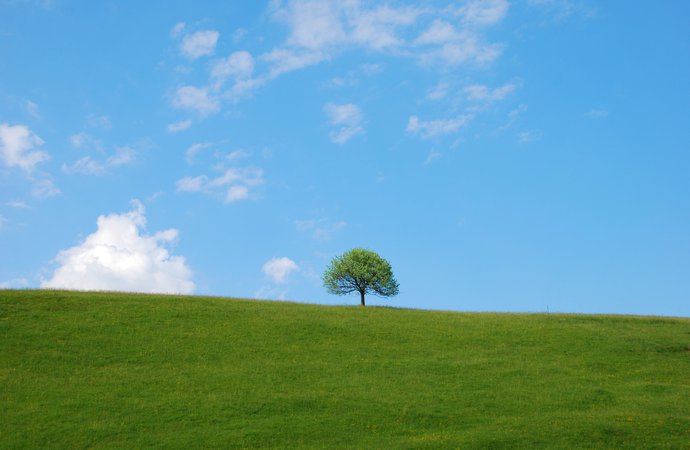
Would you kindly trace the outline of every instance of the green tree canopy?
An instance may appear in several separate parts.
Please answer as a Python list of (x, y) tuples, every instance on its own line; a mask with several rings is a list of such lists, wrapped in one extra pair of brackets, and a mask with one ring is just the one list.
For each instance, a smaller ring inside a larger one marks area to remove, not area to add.
[(397, 295), (399, 291), (399, 286), (392, 273), (391, 265), (375, 252), (361, 248), (355, 248), (333, 259), (323, 275), (323, 283), (328, 292), (337, 295), (346, 295), (353, 292), (360, 292), (361, 306), (365, 306), (365, 294), (371, 294), (381, 297), (388, 297)]

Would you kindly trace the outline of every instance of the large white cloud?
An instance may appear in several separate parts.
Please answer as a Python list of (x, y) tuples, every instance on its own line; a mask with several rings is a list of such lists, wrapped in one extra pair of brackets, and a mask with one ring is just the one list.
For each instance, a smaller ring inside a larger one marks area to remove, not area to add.
[(177, 239), (178, 230), (170, 229), (158, 232), (152, 235), (142, 234), (146, 222), (144, 206), (135, 199), (132, 211), (122, 214), (100, 215), (97, 220), (97, 230), (85, 238), (81, 244), (59, 252), (55, 259), (59, 265), (50, 279), (41, 283), (41, 288), (61, 288), (79, 290), (106, 290), (157, 293), (173, 293), (188, 294), (194, 291), (195, 285), (192, 279), (192, 272), (183, 257), (171, 255), (166, 246)]

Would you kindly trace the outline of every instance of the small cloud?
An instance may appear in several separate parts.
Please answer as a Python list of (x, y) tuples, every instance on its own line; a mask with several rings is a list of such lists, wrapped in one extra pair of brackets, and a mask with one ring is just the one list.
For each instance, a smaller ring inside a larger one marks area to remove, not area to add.
[(25, 103), (24, 108), (27, 113), (28, 114), (35, 119), (39, 119), (40, 115), (39, 106), (35, 103), (33, 101), (27, 100)]
[(2, 230), (5, 226), (5, 224), (9, 222), (4, 216), (0, 215), (0, 230)]
[(248, 152), (242, 149), (237, 149), (225, 155), (225, 160), (229, 162), (234, 162), (249, 157), (250, 155)]
[(492, 25), (502, 20), (506, 15), (509, 8), (509, 4), (507, 0), (471, 0), (458, 10), (464, 24), (476, 27)]
[(17, 209), (28, 209), (29, 207), (25, 202), (19, 201), (9, 201), (5, 204), (9, 207)]
[(188, 58), (193, 60), (202, 56), (211, 55), (214, 51), (219, 35), (218, 31), (208, 30), (204, 30), (185, 36), (182, 41), (180, 48), (181, 53)]
[(445, 82), (439, 82), (438, 84), (428, 91), (426, 95), (426, 99), (432, 101), (436, 101), (441, 100), (446, 97), (449, 91), (450, 85)]
[(185, 158), (188, 164), (192, 164), (194, 160), (195, 156), (205, 149), (213, 146), (213, 143), (193, 143), (185, 152)]
[(36, 198), (45, 199), (56, 196), (61, 194), (61, 192), (53, 183), (52, 179), (48, 178), (43, 178), (33, 182), (33, 186), (31, 191), (31, 195)]
[(77, 149), (85, 149), (96, 150), (103, 153), (103, 145), (101, 141), (84, 132), (80, 132), (70, 136), (70, 142), (73, 147)]
[(609, 111), (604, 109), (593, 109), (589, 111), (587, 115), (591, 118), (594, 119), (601, 119), (605, 118), (609, 116)]
[(49, 160), (50, 156), (47, 152), (37, 149), (44, 144), (43, 140), (35, 134), (25, 125), (11, 125), (4, 123), (0, 123), (0, 157), (6, 167), (16, 167), (27, 173), (31, 173), (37, 165)]
[(232, 34), (232, 39), (234, 43), (237, 43), (241, 41), (248, 33), (248, 31), (244, 28), (237, 28)]
[(189, 119), (181, 121), (172, 123), (171, 123), (167, 125), (166, 130), (170, 133), (177, 133), (185, 130), (191, 127), (193, 121)]
[(89, 156), (81, 158), (71, 165), (63, 164), (62, 169), (65, 173), (70, 174), (78, 173), (92, 175), (103, 175), (107, 173), (109, 169), (128, 164), (134, 161), (136, 157), (136, 151), (129, 147), (116, 147), (115, 153), (107, 158), (103, 161), (96, 160)]
[(181, 36), (181, 35), (184, 31), (186, 26), (185, 22), (179, 22), (171, 29), (170, 34), (170, 36), (175, 39)]
[(225, 203), (232, 203), (250, 198), (250, 189), (264, 183), (263, 174), (263, 170), (256, 168), (228, 168), (219, 177), (211, 178), (204, 174), (196, 177), (185, 177), (177, 181), (177, 190), (181, 192), (194, 192), (203, 193), (220, 199)]
[(318, 219), (298, 220), (294, 222), (296, 229), (300, 232), (310, 233), (314, 240), (324, 242), (330, 240), (333, 236), (333, 235), (342, 230), (347, 226), (347, 222), (343, 221), (332, 221), (323, 217), (322, 219)]
[(172, 100), (172, 107), (197, 113), (201, 116), (205, 116), (213, 114), (220, 110), (220, 105), (218, 99), (214, 96), (210, 94), (207, 88), (200, 88), (193, 86), (184, 86), (177, 89)]
[(299, 266), (292, 260), (286, 257), (279, 257), (281, 258), (274, 257), (265, 263), (262, 267), (262, 271), (273, 283), (282, 284), (286, 282), (291, 273), (296, 272), (300, 270)]
[(425, 160), (424, 164), (427, 165), (434, 161), (436, 159), (442, 156), (442, 154), (436, 150), (432, 149)]
[(445, 119), (426, 121), (420, 121), (417, 116), (410, 116), (406, 129), (407, 132), (420, 135), (424, 139), (431, 138), (447, 134), (452, 134), (457, 132), (473, 118), (473, 116), (469, 114), (465, 114), (452, 119)]
[(353, 137), (364, 132), (363, 124), (363, 118), (360, 108), (351, 103), (345, 104), (340, 104), (328, 103), (323, 107), (326, 113), (330, 124), (336, 128), (329, 135), (333, 143), (344, 144)]
[(509, 94), (513, 92), (516, 88), (516, 84), (506, 84), (500, 87), (492, 89), (484, 85), (474, 84), (465, 87), (463, 90), (467, 98), (471, 101), (477, 102), (490, 103), (504, 99)]
[(255, 63), (254, 59), (250, 53), (246, 51), (239, 51), (233, 53), (226, 58), (223, 58), (215, 62), (211, 68), (210, 76), (215, 88), (220, 88), (228, 78), (232, 78), (236, 80), (241, 80), (250, 78), (253, 72)]
[(98, 116), (93, 115), (88, 117), (87, 122), (91, 127), (95, 128), (99, 128), (105, 130), (109, 130), (112, 128), (112, 124), (111, 119), (107, 116), (104, 115)]
[(531, 131), (523, 131), (518, 133), (517, 138), (518, 138), (518, 142), (522, 144), (530, 143), (536, 141), (540, 136), (539, 134)]
[(514, 119), (521, 115), (522, 114), (527, 111), (528, 107), (524, 104), (520, 104), (515, 109), (511, 110), (508, 114), (509, 119)]
[(194, 291), (195, 285), (192, 280), (192, 273), (183, 257), (171, 255), (168, 246), (177, 240), (178, 233), (177, 229), (169, 229), (149, 235), (143, 233), (146, 223), (145, 210), (142, 203), (134, 200), (132, 211), (122, 214), (100, 215), (97, 221), (97, 230), (85, 238), (83, 242), (76, 246), (59, 252), (55, 259), (58, 265), (50, 279), (41, 283), (41, 288), (62, 288), (80, 290), (108, 290), (137, 292), (190, 294)]

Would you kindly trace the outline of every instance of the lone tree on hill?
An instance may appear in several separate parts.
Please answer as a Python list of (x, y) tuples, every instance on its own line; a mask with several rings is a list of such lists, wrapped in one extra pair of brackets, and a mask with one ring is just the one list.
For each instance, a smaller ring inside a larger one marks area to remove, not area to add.
[(328, 292), (337, 295), (344, 295), (354, 292), (360, 292), (361, 306), (365, 306), (365, 294), (369, 293), (381, 297), (388, 297), (397, 295), (399, 286), (393, 275), (390, 264), (376, 253), (372, 251), (360, 248), (356, 248), (346, 252), (342, 255), (334, 258), (323, 275), (323, 283)]

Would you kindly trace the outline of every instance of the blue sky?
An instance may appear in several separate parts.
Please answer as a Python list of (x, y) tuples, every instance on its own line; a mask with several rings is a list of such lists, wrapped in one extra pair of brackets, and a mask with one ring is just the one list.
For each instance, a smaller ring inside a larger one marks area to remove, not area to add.
[(442, 310), (612, 313), (690, 316), (690, 4), (684, 1), (645, 2), (557, 0), (426, 2), (303, 1), (243, 2), (0, 0), (0, 286), (127, 290), (284, 299), (327, 304), (358, 304), (357, 297), (331, 297), (322, 287), (320, 277), (331, 258), (353, 247), (367, 247), (390, 261), (400, 285), (400, 296), (388, 300), (368, 299), (371, 304)]

